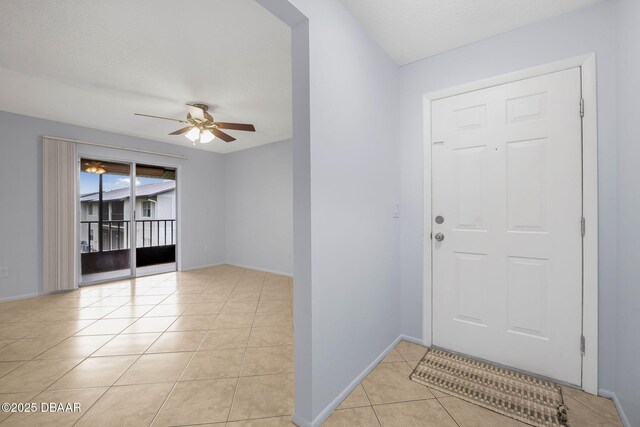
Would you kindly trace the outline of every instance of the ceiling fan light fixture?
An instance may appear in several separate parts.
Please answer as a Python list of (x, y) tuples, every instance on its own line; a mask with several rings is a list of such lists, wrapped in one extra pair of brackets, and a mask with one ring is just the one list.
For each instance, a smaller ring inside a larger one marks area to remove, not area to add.
[(210, 130), (206, 130), (202, 132), (200, 136), (200, 142), (203, 143), (208, 143), (214, 140), (216, 137)]
[(185, 136), (190, 140), (194, 142), (198, 141), (198, 140), (200, 137), (200, 129), (199, 129), (195, 127), (188, 132), (187, 132)]
[(101, 175), (102, 174), (106, 173), (106, 169), (104, 167), (101, 163), (93, 162), (91, 163), (86, 163), (85, 166), (84, 172)]
[(211, 114), (208, 113), (209, 106), (202, 104), (187, 104), (188, 112), (185, 120), (171, 118), (159, 116), (135, 113), (135, 115), (178, 122), (188, 125), (168, 134), (173, 136), (182, 135), (186, 136), (195, 146), (197, 142), (202, 143), (208, 143), (217, 138), (227, 143), (235, 141), (234, 137), (226, 133), (226, 130), (256, 132), (255, 126), (251, 124), (222, 122), (216, 122)]

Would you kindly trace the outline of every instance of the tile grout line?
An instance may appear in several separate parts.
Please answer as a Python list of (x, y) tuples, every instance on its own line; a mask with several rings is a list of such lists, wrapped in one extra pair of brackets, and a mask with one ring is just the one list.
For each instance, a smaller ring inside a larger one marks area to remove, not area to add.
[[(377, 404), (379, 405), (374, 405), (369, 397), (365, 387), (363, 383), (365, 379), (360, 383), (370, 404), (379, 423), (382, 425), (382, 423), (379, 418), (376, 410), (376, 406), (388, 405), (404, 403), (423, 401), (432, 400), (437, 400), (437, 397), (432, 393), (431, 393), (434, 397), (431, 399), (416, 399), (396, 402)], [(404, 360), (405, 359), (404, 363), (409, 364), (410, 362), (407, 361), (402, 354), (398, 352)], [(397, 363), (403, 363), (403, 362), (390, 362), (384, 364)], [(376, 368), (382, 364), (382, 360), (376, 367)], [(456, 424), (458, 423), (454, 420), (453, 420)], [(442, 406), (439, 401), (437, 402)], [(450, 414), (448, 415), (453, 419)]]
[[(90, 355), (85, 357), (81, 357), (77, 358), (82, 360), (72, 367), (61, 376), (35, 395), (31, 400), (35, 399), (44, 393), (47, 392), (65, 391), (63, 390), (50, 390), (50, 387), (90, 357)], [(92, 322), (84, 328), (82, 328), (74, 333), (74, 334), (64, 338), (56, 344), (33, 357), (33, 358), (20, 365), (21, 366), (29, 362), (37, 360), (48, 360), (46, 359), (37, 359), (38, 357), (47, 352), (58, 345), (72, 337), (76, 336), (77, 333), (95, 323), (98, 320), (94, 320), (94, 322)], [(74, 424), (75, 425), (98, 401), (112, 386), (100, 386), (106, 388), (104, 392), (93, 403), (87, 410), (87, 411), (78, 418)], [(107, 342), (109, 342), (118, 335), (116, 335)], [(86, 387), (89, 388), (99, 388), (97, 387)], [(72, 316), (68, 316), (63, 319), (65, 319)], [(86, 308), (87, 307), (82, 307), (79, 309)], [(72, 389), (73, 390), (80, 389), (78, 388)], [(112, 311), (118, 310), (117, 308)], [(69, 358), (63, 358), (66, 359), (71, 359)], [(58, 360), (56, 359), (50, 359), (53, 360)], [(10, 415), (7, 419), (11, 417)]]
[[(75, 421), (71, 424), (74, 425), (93, 407), (106, 393), (111, 387), (86, 387), (89, 388), (105, 388), (104, 392), (90, 405), (84, 413), (82, 413), (80, 417)], [(34, 400), (38, 397), (44, 393), (48, 391), (52, 392), (59, 391), (80, 390), (81, 389), (58, 390), (50, 390), (46, 389), (40, 392), (39, 392), (32, 398), (30, 400)], [(14, 413), (1, 422), (0, 423), (1, 425), (10, 418), (20, 413)]]
[[(456, 419), (450, 412), (442, 403), (439, 399), (444, 397), (440, 397), (440, 398), (436, 396), (436, 399), (440, 405), (447, 413), (454, 422), (459, 427), (460, 427), (460, 425)], [(449, 397), (455, 397), (453, 396), (447, 396), (444, 398)]]
[[(253, 329), (253, 326), (255, 322), (255, 315), (256, 315), (259, 303), (259, 299), (256, 305), (256, 310), (253, 314), (252, 323), (249, 332), (249, 336), (246, 343), (244, 350), (243, 358), (239, 373), (238, 378), (236, 385), (227, 416), (226, 422), (228, 423), (230, 419), (231, 414), (235, 401), (235, 400), (240, 383), (240, 380), (245, 361), (246, 361), (246, 355), (249, 347), (249, 343)], [(264, 286), (264, 275), (261, 285)], [(263, 289), (262, 287), (261, 287), (261, 294)]]
[[(377, 413), (376, 408), (377, 406), (392, 405), (415, 402), (430, 401), (435, 400), (445, 411), (456, 425), (460, 427), (458, 423), (444, 406), (433, 393), (429, 388), (429, 390), (434, 398), (420, 399), (415, 399), (392, 402), (377, 404), (377, 405), (372, 403), (370, 398), (364, 385), (365, 377), (360, 383), (367, 398), (369, 405), (372, 409), (380, 426), (382, 426), (382, 423)], [(410, 362), (399, 352), (399, 353), (404, 360), (404, 362), (390, 362), (384, 364), (397, 363), (402, 363), (406, 364), (411, 368)], [(350, 409), (356, 409), (354, 408), (345, 408), (341, 410)], [(375, 367), (382, 365), (382, 361)]]
[(189, 366), (193, 360), (198, 351), (202, 345), (205, 339), (207, 334), (205, 334), (196, 349), (193, 353), (191, 357), (182, 370), (178, 376), (178, 378), (171, 388), (169, 392), (165, 398), (149, 424), (150, 426), (155, 422), (159, 415), (162, 410), (172, 395), (179, 382), (180, 379), (184, 374), (186, 370)]
[[(442, 403), (440, 401), (438, 397), (433, 392), (428, 386), (427, 388), (431, 393), (434, 397), (434, 398), (438, 403), (445, 411), (457, 426), (460, 427), (460, 425), (458, 422)], [(408, 361), (406, 357), (401, 353), (398, 350), (398, 352), (405, 361), (405, 362), (413, 372), (417, 366), (413, 366), (411, 361)], [(417, 362), (419, 364), (421, 359)], [(423, 356), (421, 357), (424, 357), (424, 353)]]
[[(590, 407), (578, 400), (570, 396), (565, 396), (567, 397), (574, 401), (579, 405), (590, 413), (593, 414), (599, 418), (600, 418), (607, 422), (610, 422), (609, 417), (600, 414), (600, 413), (595, 411)], [(563, 394), (563, 401), (565, 395)], [(569, 411), (572, 409), (568, 407)], [(565, 404), (566, 406), (566, 402), (564, 402)], [(616, 411), (617, 413), (617, 408)], [(570, 416), (570, 411), (569, 414)]]
[[(75, 425), (80, 422), (81, 419), (84, 418), (87, 413), (102, 399), (113, 386), (109, 386), (105, 387), (105, 391), (87, 408), (87, 410), (72, 424)], [(122, 333), (126, 328), (119, 332), (121, 333), (116, 334), (109, 340), (101, 346), (88, 356), (83, 359), (81, 363), (88, 359), (94, 354)], [(102, 317), (89, 325), (90, 326), (94, 323), (105, 318), (105, 317), (114, 312), (122, 307), (123, 307), (128, 304), (126, 303), (121, 306), (113, 310), (106, 314)], [(66, 375), (78, 366), (79, 364), (75, 366), (52, 384), (48, 387), (42, 393), (65, 376)], [(115, 384), (120, 378), (119, 376), (114, 383)], [(120, 291), (117, 291), (113, 293), (116, 293)], [(126, 372), (129, 369), (127, 368), (128, 369), (124, 371)], [(75, 334), (71, 336), (76, 336)], [(84, 335), (87, 336), (89, 335)], [(136, 361), (138, 360), (137, 358)]]
[[(84, 418), (91, 408), (96, 405), (101, 398), (109, 392), (112, 388), (116, 387), (116, 383), (128, 372), (135, 363), (141, 359), (144, 354), (145, 356), (147, 350), (162, 336), (164, 332), (160, 332), (157, 338), (147, 347), (143, 353), (139, 354), (135, 361), (117, 378), (111, 386), (107, 386), (105, 391), (89, 408), (89, 409), (76, 420), (73, 425), (75, 425), (79, 422)], [(89, 358), (94, 354), (101, 349), (118, 336), (125, 335), (136, 335), (134, 334), (123, 334), (124, 330), (125, 330), (134, 323), (142, 317), (142, 316), (125, 328), (119, 333), (115, 335), (115, 336), (102, 346), (100, 347), (83, 360), (83, 362)], [(161, 304), (161, 302), (173, 294), (168, 294), (166, 298), (164, 298), (154, 305), (154, 308)], [(167, 329), (180, 317), (178, 316), (171, 325), (168, 326)], [(108, 355), (103, 357), (109, 357)], [(100, 356), (94, 356), (97, 357), (102, 357)], [(129, 305), (126, 304), (122, 306)], [(61, 376), (58, 380), (62, 378)], [(150, 288), (151, 289), (154, 287)], [(153, 309), (149, 310), (150, 311)], [(166, 328), (165, 331), (166, 333)], [(124, 356), (126, 355), (121, 355)], [(63, 375), (64, 376), (67, 374)], [(90, 388), (92, 387), (87, 387)]]
[[(145, 353), (162, 335), (164, 333), (160, 333), (156, 339), (147, 347), (143, 353), (139, 354), (133, 363), (116, 379), (94, 403), (73, 425), (76, 425), (83, 418), (84, 418), (91, 408), (105, 395), (113, 388), (116, 387), (116, 384), (131, 368)], [(129, 335), (122, 332), (135, 323), (142, 317), (140, 317), (122, 330), (121, 332), (117, 334), (105, 344), (92, 353), (88, 357), (83, 360), (83, 362), (89, 358), (98, 351), (107, 345), (108, 343), (112, 341), (117, 337), (123, 335)], [(154, 306), (154, 308), (158, 306), (165, 299), (163, 299)], [(111, 357), (109, 356), (101, 356), (104, 357)], [(57, 380), (59, 380), (63, 377), (61, 377)], [(100, 356), (94, 356), (97, 357), (102, 357)]]
[[(380, 420), (373, 404), (370, 399), (365, 387), (363, 383), (364, 381), (368, 376), (368, 374), (359, 384), (362, 388), (373, 412), (380, 426), (382, 426), (382, 422)], [(376, 367), (380, 365), (380, 363), (377, 364)]]

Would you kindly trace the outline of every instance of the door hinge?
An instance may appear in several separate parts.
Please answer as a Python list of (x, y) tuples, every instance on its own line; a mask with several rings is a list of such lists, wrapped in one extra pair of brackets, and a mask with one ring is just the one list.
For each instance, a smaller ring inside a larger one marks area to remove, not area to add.
[(580, 101), (580, 117), (584, 117), (585, 109), (585, 105), (584, 98), (581, 98)]
[(581, 220), (580, 224), (581, 236), (584, 237), (586, 233), (586, 221), (584, 217), (582, 217)]
[(580, 350), (582, 355), (586, 354), (585, 353), (586, 341), (584, 336), (582, 335), (580, 338)]

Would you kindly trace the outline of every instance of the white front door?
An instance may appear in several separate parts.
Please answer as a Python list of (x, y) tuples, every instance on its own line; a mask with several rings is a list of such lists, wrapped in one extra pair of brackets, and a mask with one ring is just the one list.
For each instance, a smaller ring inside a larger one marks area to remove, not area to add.
[(438, 100), (432, 103), (433, 345), (577, 385), (581, 385), (582, 273), (582, 238), (581, 234), (582, 200), (581, 118), (580, 114), (581, 84), (580, 67)]

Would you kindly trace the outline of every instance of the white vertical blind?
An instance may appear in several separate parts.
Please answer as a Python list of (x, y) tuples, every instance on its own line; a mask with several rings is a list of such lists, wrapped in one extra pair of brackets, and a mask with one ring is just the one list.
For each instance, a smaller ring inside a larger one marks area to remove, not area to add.
[(78, 173), (76, 144), (72, 142), (47, 137), (43, 139), (43, 285), (44, 293), (48, 293), (76, 289), (76, 266), (76, 209), (77, 181)]

